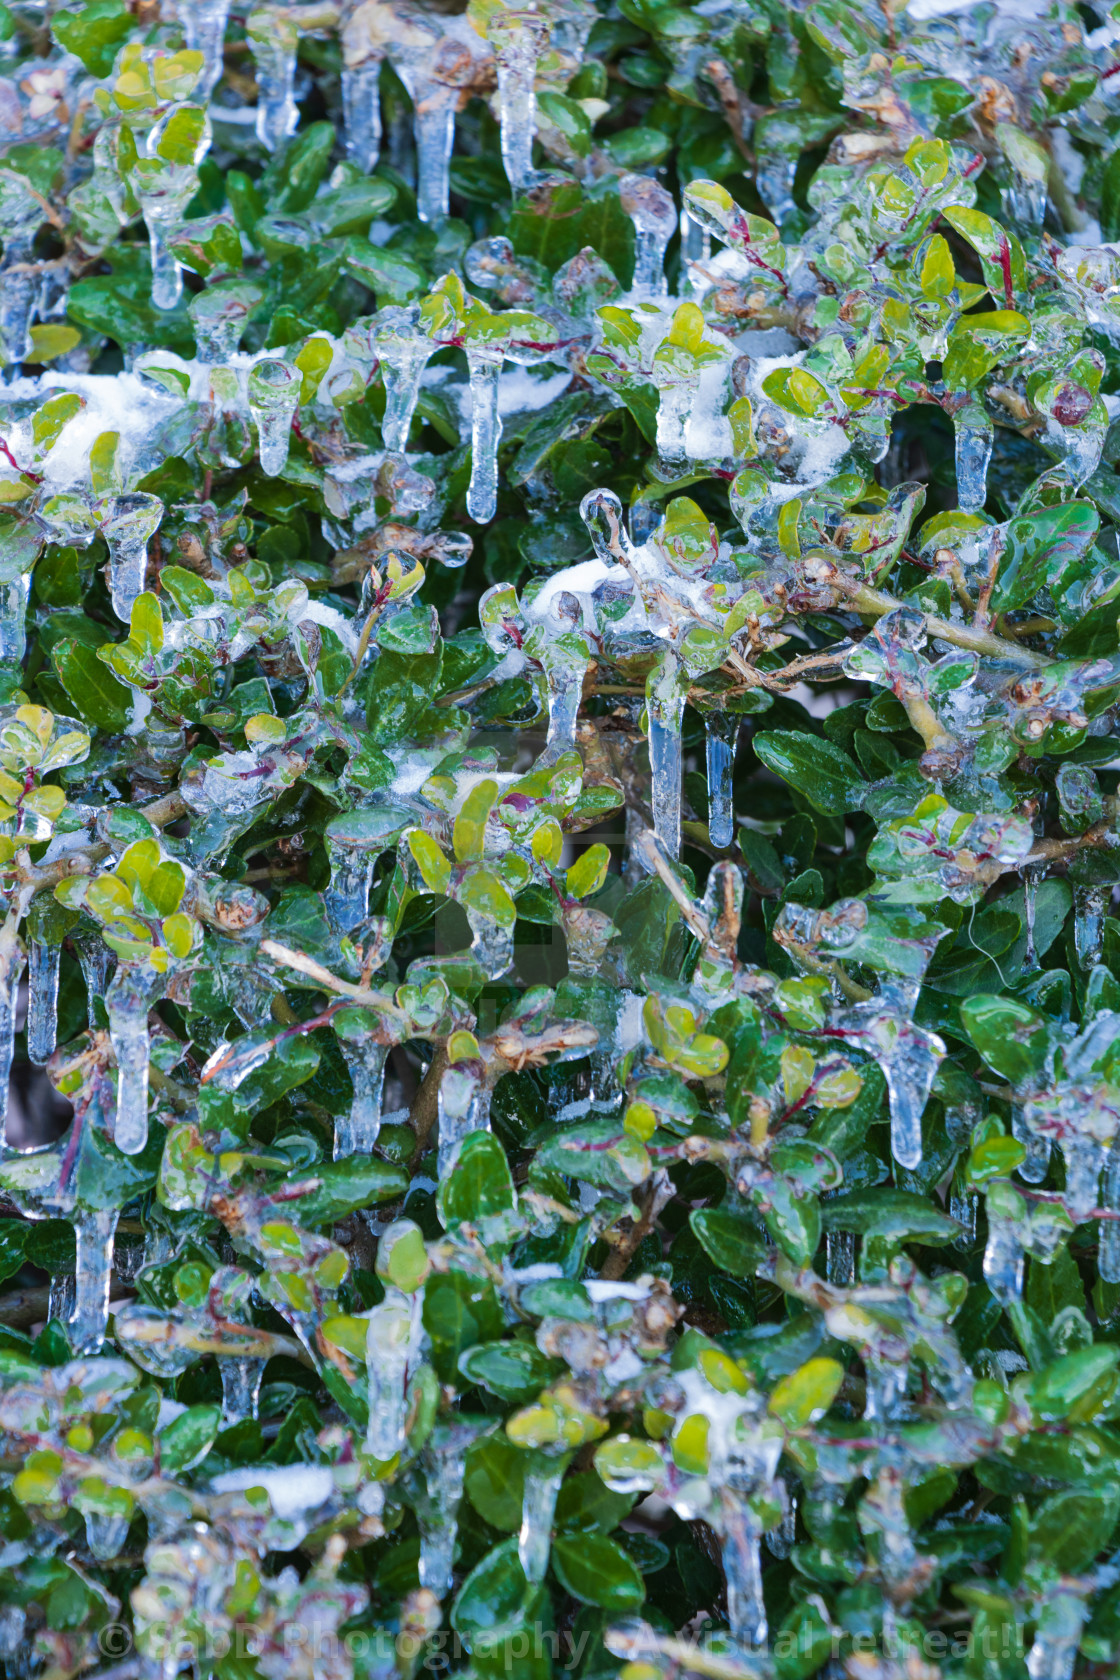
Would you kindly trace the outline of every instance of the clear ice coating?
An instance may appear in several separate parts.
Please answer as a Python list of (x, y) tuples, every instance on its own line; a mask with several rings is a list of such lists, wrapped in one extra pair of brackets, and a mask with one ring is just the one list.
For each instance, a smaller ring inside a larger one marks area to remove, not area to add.
[(855, 1236), (854, 1232), (828, 1231), (825, 1240), (826, 1262), (826, 1278), (829, 1283), (842, 1287), (849, 1287), (855, 1280)]
[(377, 56), (343, 69), (341, 77), (345, 143), (348, 157), (365, 173), (371, 173), (377, 165), (380, 153), (382, 134), (380, 91), (381, 58)]
[(1117, 1217), (1102, 1219), (1099, 1224), (1098, 1266), (1101, 1278), (1107, 1283), (1120, 1283), (1120, 1139), (1114, 1139), (1106, 1154), (1104, 1167), (1100, 1181), (1100, 1206), (1103, 1211), (1113, 1214)]
[(28, 940), (28, 1003), (26, 1027), (28, 1059), (35, 1064), (44, 1065), (53, 1053), (56, 1045), (61, 946), (35, 937)]
[(535, 1449), (531, 1454), (525, 1468), (522, 1517), (518, 1538), (518, 1556), (527, 1581), (536, 1584), (544, 1580), (548, 1565), (556, 1504), (568, 1460), (566, 1456), (556, 1457)]
[(114, 1240), (120, 1209), (90, 1209), (78, 1207), (70, 1214), (75, 1230), (76, 1246), (74, 1306), (67, 1323), (68, 1337), (75, 1354), (94, 1354), (102, 1347), (108, 1321)]
[(188, 48), (200, 52), (204, 60), (204, 67), (198, 85), (199, 96), (208, 100), (223, 72), (224, 37), (230, 9), (230, 0), (178, 0), (178, 14), (183, 26)]
[(712, 710), (706, 717), (706, 760), (709, 806), (708, 834), (711, 845), (720, 851), (731, 846), (734, 834), (733, 789), (733, 769), (740, 722), (738, 714)]
[(97, 1004), (105, 995), (113, 959), (112, 954), (98, 934), (78, 930), (71, 936), (87, 988), (87, 1023), (91, 1028), (97, 1025)]
[(621, 201), (635, 228), (635, 260), (631, 295), (637, 299), (660, 299), (668, 293), (664, 270), (665, 252), (678, 223), (677, 207), (668, 191), (649, 176), (629, 173), (620, 177), (619, 186)]
[(438, 1097), (438, 1117), (439, 1139), (437, 1172), (440, 1182), (444, 1181), (451, 1169), (454, 1156), (462, 1140), (471, 1132), (490, 1129), (491, 1090), (481, 1079), (461, 1068), (453, 1066), (445, 1070), (441, 1079)]
[(3, 1139), (6, 1124), (11, 1071), (14, 1054), (15, 1025), (19, 986), (24, 967), (24, 950), (16, 936), (14, 919), (10, 917), (0, 933), (0, 1140)]
[(122, 965), (115, 975), (106, 995), (110, 1035), (117, 1066), (117, 1101), (113, 1137), (116, 1147), (128, 1156), (140, 1153), (147, 1143), (150, 1041), (148, 1026), (149, 994)]
[(299, 122), (294, 93), (299, 34), (299, 23), (279, 9), (268, 6), (252, 11), (247, 20), (246, 33), (253, 59), (258, 92), (256, 123), (256, 138), (268, 151), (274, 151), (290, 137)]
[(1054, 1588), (1042, 1601), (1036, 1613), (1034, 1638), (1026, 1659), (1026, 1667), (1029, 1680), (1073, 1680), (1080, 1642), (1088, 1614), (1088, 1606), (1082, 1594)]
[(130, 624), (132, 607), (144, 588), (148, 545), (163, 516), (163, 503), (159, 497), (148, 493), (134, 491), (101, 496), (93, 504), (94, 519), (109, 549), (109, 584), (114, 613), (126, 624)]
[(0, 664), (14, 665), (22, 662), (26, 649), (26, 619), (31, 583), (31, 571), (22, 571), (7, 578), (0, 577)]
[(953, 416), (958, 507), (965, 513), (980, 513), (987, 502), (987, 477), (994, 441), (994, 423), (980, 403), (969, 402)]
[(398, 1291), (392, 1291), (381, 1304), (369, 1311), (366, 1350), (369, 1411), (366, 1444), (367, 1451), (382, 1463), (391, 1459), (405, 1446), (406, 1391), (414, 1330), (412, 1304)]
[(382, 436), (386, 449), (394, 454), (405, 451), (425, 367), (438, 346), (420, 329), (418, 307), (389, 305), (377, 313), (372, 340), (378, 356), (385, 393), (385, 411), (382, 423)]
[(258, 433), (261, 470), (268, 476), (274, 477), (281, 473), (287, 461), (292, 423), (299, 404), (301, 377), (296, 367), (276, 358), (266, 358), (254, 364), (248, 374), (247, 393), (249, 410)]
[(210, 121), (204, 109), (190, 104), (172, 105), (147, 135), (146, 156), (137, 161), (133, 174), (136, 196), (148, 231), (152, 281), (151, 298), (156, 309), (171, 310), (179, 303), (183, 290), (182, 269), (170, 247), (170, 238), (180, 225), (189, 204), (198, 189), (198, 165), (211, 144)]
[(499, 384), (504, 356), (502, 349), (489, 346), (466, 346), (472, 408), (472, 456), (471, 477), (467, 495), (467, 509), (471, 519), (485, 524), (494, 518), (497, 507), (497, 454), (503, 426), (499, 414)]
[(353, 1092), (351, 1107), (345, 1116), (336, 1117), (332, 1158), (337, 1160), (360, 1153), (369, 1153), (377, 1142), (382, 1120), (382, 1100), (388, 1047), (367, 1039), (357, 1042), (340, 1039), (340, 1047), (352, 1082)]
[(488, 22), (487, 35), (495, 58), (500, 110), (500, 146), (507, 177), (515, 193), (524, 189), (532, 179), (532, 145), (535, 128), (535, 76), (537, 61), (547, 40), (547, 30), (542, 19), (530, 10), (497, 11)]
[(218, 1361), (222, 1384), (223, 1406), (223, 1424), (227, 1427), (257, 1418), (260, 1388), (266, 1361), (255, 1357), (224, 1355)]

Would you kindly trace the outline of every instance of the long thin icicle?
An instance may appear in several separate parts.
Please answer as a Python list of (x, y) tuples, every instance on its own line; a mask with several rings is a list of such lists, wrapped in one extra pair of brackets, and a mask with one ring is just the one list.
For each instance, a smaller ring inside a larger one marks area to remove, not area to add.
[(502, 350), (486, 346), (468, 346), (466, 350), (472, 407), (472, 470), (467, 496), (467, 510), (472, 519), (483, 525), (495, 517), (497, 506), (497, 455), (502, 429), (498, 406), (500, 377), (504, 358)]
[(708, 834), (713, 847), (722, 851), (732, 844), (734, 830), (733, 791), (732, 780), (740, 720), (738, 714), (712, 710), (706, 716), (706, 755), (709, 807)]
[(555, 1457), (535, 1450), (525, 1468), (521, 1527), (518, 1538), (518, 1554), (526, 1579), (532, 1583), (542, 1582), (547, 1571), (556, 1503), (567, 1465), (567, 1457)]
[(499, 11), (490, 20), (486, 31), (495, 56), (499, 97), (501, 151), (507, 177), (515, 193), (523, 190), (532, 178), (532, 143), (535, 130), (535, 76), (537, 61), (547, 39), (547, 32), (543, 20), (531, 11)]
[(82, 1354), (96, 1353), (103, 1343), (108, 1319), (114, 1240), (120, 1209), (77, 1209), (71, 1216), (75, 1227), (76, 1257), (74, 1307), (68, 1322), (68, 1335), (74, 1352)]
[(19, 986), (24, 966), (24, 951), (16, 932), (17, 922), (11, 914), (0, 933), (0, 1138), (3, 1138), (6, 1125), (11, 1072), (14, 1053), (15, 1021)]
[(352, 1104), (347, 1114), (336, 1118), (332, 1159), (338, 1160), (357, 1154), (370, 1152), (376, 1143), (381, 1127), (384, 1078), (388, 1047), (366, 1039), (353, 1044), (343, 1039), (339, 1042), (353, 1086)]
[(148, 1028), (149, 995), (124, 970), (118, 970), (106, 997), (112, 1046), (117, 1063), (117, 1105), (113, 1137), (117, 1147), (125, 1154), (132, 1155), (142, 1151), (147, 1141), (150, 1042)]
[(53, 1053), (56, 1045), (61, 946), (37, 938), (28, 941), (28, 1005), (26, 1029), (28, 1059), (38, 1065), (44, 1065)]
[(685, 692), (679, 668), (673, 656), (666, 653), (660, 672), (650, 682), (647, 692), (651, 778), (651, 802), (654, 820), (654, 832), (669, 856), (679, 857), (681, 836), (682, 726), (685, 703)]
[(344, 120), (344, 132), (347, 155), (356, 166), (368, 175), (376, 168), (380, 153), (382, 129), (379, 83), (382, 60), (378, 57), (344, 69), (341, 76)]

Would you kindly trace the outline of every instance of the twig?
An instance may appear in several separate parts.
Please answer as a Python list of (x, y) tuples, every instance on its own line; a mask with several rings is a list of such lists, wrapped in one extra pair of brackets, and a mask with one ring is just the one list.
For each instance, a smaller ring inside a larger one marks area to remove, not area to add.
[(415, 1096), (410, 1110), (409, 1121), (417, 1140), (416, 1163), (422, 1157), (430, 1134), (438, 1118), (438, 1104), (439, 1088), (443, 1073), (449, 1065), (446, 1048), (441, 1045), (436, 1050)]

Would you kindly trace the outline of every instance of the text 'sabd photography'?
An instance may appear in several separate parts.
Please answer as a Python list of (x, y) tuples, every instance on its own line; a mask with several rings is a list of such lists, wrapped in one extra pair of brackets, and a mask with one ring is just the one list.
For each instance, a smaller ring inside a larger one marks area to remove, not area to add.
[(1091, 0), (292, 0), (0, 0), (0, 1680), (1116, 1680), (1120, 1667), (1120, 11)]

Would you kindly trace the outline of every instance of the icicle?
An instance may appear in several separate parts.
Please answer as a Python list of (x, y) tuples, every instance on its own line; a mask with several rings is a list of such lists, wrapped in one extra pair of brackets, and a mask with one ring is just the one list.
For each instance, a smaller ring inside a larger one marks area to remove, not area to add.
[(389, 1297), (369, 1313), (366, 1350), (369, 1411), (366, 1442), (366, 1450), (381, 1463), (387, 1461), (403, 1450), (405, 1442), (406, 1388), (412, 1337), (412, 1310), (407, 1300), (401, 1295), (398, 1300)]
[(703, 224), (691, 216), (686, 209), (681, 208), (679, 224), (681, 264), (682, 274), (687, 275), (689, 283), (697, 295), (705, 294), (709, 288), (709, 281), (701, 275), (696, 274), (690, 265), (696, 264), (705, 269), (711, 262), (711, 233)]
[(439, 47), (437, 43), (390, 56), (391, 60), (413, 103), (415, 113), (413, 126), (417, 163), (417, 212), (420, 220), (427, 223), (438, 223), (448, 215), (450, 160), (454, 142), (455, 113), (458, 91), (437, 80), (431, 72), (432, 59)]
[(555, 1457), (540, 1451), (533, 1451), (525, 1468), (522, 1517), (518, 1540), (518, 1553), (523, 1572), (530, 1583), (536, 1584), (544, 1581), (550, 1553), (552, 1528), (556, 1504), (568, 1461), (567, 1456)]
[(1051, 1148), (1049, 1139), (1038, 1135), (1028, 1123), (1023, 1106), (1015, 1103), (1011, 1111), (1011, 1124), (1013, 1137), (1025, 1148), (1026, 1156), (1018, 1170), (1022, 1178), (1029, 1184), (1040, 1184), (1044, 1182), (1049, 1171)]
[(35, 1065), (44, 1065), (53, 1053), (56, 1045), (58, 999), (61, 946), (33, 937), (28, 943), (28, 1006), (26, 1026), (28, 1059)]
[(706, 714), (706, 758), (709, 806), (708, 834), (711, 845), (719, 851), (731, 847), (734, 830), (733, 791), (733, 769), (741, 719), (738, 714), (714, 710)]
[(183, 25), (188, 48), (201, 53), (204, 59), (204, 66), (197, 89), (199, 99), (208, 101), (223, 72), (224, 38), (231, 0), (179, 0), (179, 15)]
[(826, 1256), (826, 1278), (829, 1283), (839, 1287), (848, 1287), (853, 1283), (855, 1274), (855, 1236), (853, 1232), (827, 1231), (825, 1244)]
[(382, 436), (386, 449), (393, 453), (405, 452), (424, 370), (436, 348), (434, 341), (418, 329), (418, 312), (415, 307), (388, 306), (378, 313), (374, 342), (379, 360), (386, 398), (385, 413), (382, 422)]
[(68, 1338), (75, 1354), (97, 1353), (103, 1344), (108, 1319), (114, 1240), (120, 1209), (115, 1207), (110, 1209), (76, 1209), (71, 1216), (75, 1227), (76, 1246), (74, 1307), (68, 1321)]
[(64, 1324), (68, 1322), (73, 1314), (75, 1301), (75, 1276), (69, 1272), (51, 1277), (49, 1285), (47, 1315), (48, 1319)]
[(444, 1181), (451, 1169), (458, 1146), (469, 1133), (479, 1130), (490, 1130), (491, 1091), (489, 1087), (473, 1074), (453, 1066), (446, 1069), (442, 1076), (438, 1095), (439, 1139), (437, 1174), (440, 1182)]
[(666, 651), (659, 670), (650, 676), (647, 688), (647, 707), (649, 727), (649, 752), (651, 768), (651, 800), (655, 834), (669, 856), (675, 858), (679, 856), (681, 837), (682, 726), (685, 703), (686, 685), (675, 657)]
[(980, 513), (987, 501), (987, 475), (994, 442), (994, 423), (979, 403), (972, 402), (967, 404), (954, 415), (955, 448), (958, 507), (964, 513)]
[(655, 442), (658, 455), (667, 466), (682, 463), (688, 458), (687, 427), (696, 407), (699, 382), (699, 374), (682, 375), (673, 363), (663, 365), (654, 363), (653, 376), (659, 393), (655, 432)]
[(800, 144), (796, 151), (777, 149), (759, 154), (756, 161), (756, 187), (760, 198), (769, 211), (771, 218), (779, 228), (791, 216), (797, 213), (798, 208), (793, 194), (800, 151)]
[(866, 1384), (864, 1416), (865, 1421), (885, 1423), (896, 1419), (900, 1402), (906, 1393), (908, 1370), (906, 1360), (886, 1362), (869, 1353), (864, 1358)]
[(108, 1561), (118, 1556), (126, 1541), (132, 1517), (119, 1514), (86, 1511), (85, 1516), (85, 1529), (88, 1548), (92, 1555), (100, 1561)]
[(367, 175), (374, 170), (379, 158), (382, 133), (380, 95), (379, 89), (381, 62), (380, 57), (368, 59), (361, 64), (343, 69), (341, 77), (345, 144), (348, 158)]
[[(1120, 1283), (1120, 1218), (1100, 1220), (1099, 1228), (1098, 1267), (1102, 1280), (1108, 1283)], [(1120, 1214), (1120, 1138), (1115, 1138), (1108, 1150), (1100, 1187), (1100, 1204), (1102, 1209)]]
[(990, 1291), (1002, 1305), (1009, 1306), (1021, 1300), (1024, 1268), (1024, 1255), (1015, 1222), (992, 1216), (989, 1208), (989, 1232), (983, 1262), (983, 1274)]
[(257, 1418), (260, 1388), (266, 1360), (249, 1356), (221, 1356), (219, 1361), (223, 1398), (223, 1424), (228, 1427)]
[(1034, 1638), (1026, 1659), (1026, 1668), (1030, 1680), (1073, 1680), (1077, 1661), (1079, 1645), (1088, 1611), (1086, 1600), (1075, 1593), (1055, 1588), (1048, 1592), (1039, 1605), (1036, 1616)]
[(727, 1589), (728, 1620), (732, 1643), (744, 1654), (765, 1646), (768, 1635), (768, 1624), (762, 1588), (760, 1537), (758, 1525), (745, 1500), (728, 1489), (721, 1494), (721, 1553)]
[(1035, 945), (1035, 927), (1038, 885), (1045, 878), (1046, 870), (1045, 865), (1035, 865), (1024, 868), (1021, 873), (1023, 885), (1024, 903), (1024, 925), (1026, 936), (1026, 947), (1023, 960), (1024, 974), (1038, 971), (1040, 964)]
[(377, 1142), (382, 1119), (382, 1101), (385, 1066), (388, 1054), (388, 1046), (375, 1043), (368, 1038), (355, 1042), (340, 1039), (339, 1044), (353, 1085), (353, 1099), (347, 1116), (336, 1118), (332, 1159), (337, 1160), (361, 1153), (368, 1154)]
[(1083, 969), (1091, 968), (1100, 962), (1103, 951), (1105, 916), (1111, 900), (1111, 888), (1098, 886), (1079, 886), (1074, 888), (1074, 942), (1077, 961)]
[(149, 1043), (148, 1022), (149, 997), (122, 967), (115, 976), (106, 996), (111, 1041), (117, 1064), (117, 1102), (113, 1138), (118, 1149), (129, 1155), (140, 1153), (146, 1145), (148, 1133)]
[(497, 506), (497, 453), (503, 428), (498, 409), (499, 385), (504, 353), (490, 346), (466, 346), (472, 408), (472, 470), (467, 496), (467, 511), (474, 521), (483, 525), (494, 518)]
[(671, 195), (652, 178), (635, 174), (625, 174), (619, 180), (621, 202), (635, 228), (635, 261), (631, 295), (636, 298), (659, 299), (667, 294), (667, 284), (664, 273), (664, 258), (669, 241), (677, 226), (677, 209)]
[(324, 895), (324, 901), (331, 924), (339, 933), (350, 934), (366, 916), (369, 889), (377, 856), (368, 848), (349, 846), (328, 838), (327, 850), (331, 873), (329, 885)]
[(78, 933), (72, 936), (87, 989), (87, 1025), (92, 1028), (97, 1025), (97, 1015), (96, 1004), (105, 997), (112, 961), (112, 954), (97, 934)]
[(1063, 1149), (1066, 1171), (1066, 1180), (1064, 1198), (1067, 1209), (1077, 1224), (1089, 1218), (1092, 1210), (1098, 1205), (1100, 1173), (1107, 1162), (1104, 1147), (1089, 1137), (1081, 1136)]
[(785, 1506), (782, 1518), (777, 1528), (768, 1531), (766, 1537), (768, 1548), (775, 1557), (783, 1560), (789, 1557), (796, 1539), (797, 1498), (789, 1490), (783, 1479), (779, 1479), (779, 1485), (785, 1488)]
[(268, 6), (252, 12), (247, 21), (247, 36), (254, 61), (258, 93), (256, 124), (256, 138), (270, 151), (276, 151), (294, 132), (298, 122), (298, 112), (294, 97), (294, 87), (299, 34), (298, 23), (278, 10)]
[(109, 548), (109, 586), (114, 612), (125, 625), (130, 623), (133, 604), (144, 588), (148, 543), (158, 527), (163, 515), (163, 503), (158, 496), (140, 491), (102, 496), (93, 505), (94, 518)]
[[(0, 579), (0, 665), (15, 666), (22, 662), (26, 649), (26, 614), (30, 594), (31, 572), (25, 571), (6, 580)], [(0, 291), (4, 282), (0, 276)]]
[(26, 1622), (26, 1610), (21, 1606), (9, 1604), (0, 1609), (0, 1660), (8, 1664), (18, 1651), (25, 1638)]
[(458, 1530), (458, 1515), (464, 1487), (466, 1460), (466, 1444), (459, 1429), (452, 1423), (445, 1441), (432, 1434), (423, 1454), (425, 1496), (417, 1508), (421, 1539), (419, 1570), (420, 1583), (442, 1599), (452, 1590), (454, 1553)]
[(561, 591), (553, 598), (546, 626), (546, 640), (541, 654), (548, 695), (548, 725), (545, 751), (554, 759), (574, 748), (584, 680), (590, 663), (590, 654), (582, 634), (582, 615), (578, 599), (567, 591)]
[[(8, 367), (21, 363), (31, 350), (30, 328), (38, 299), (40, 280), (38, 266), (28, 260), (13, 260), (6, 249), (4, 263), (0, 269), (0, 354)], [(26, 256), (30, 257), (30, 248), (26, 247)]]
[(530, 11), (499, 11), (492, 15), (487, 27), (487, 35), (495, 57), (500, 109), (500, 147), (508, 181), (515, 193), (523, 191), (532, 179), (532, 145), (535, 129), (535, 77), (537, 61), (547, 41), (547, 32), (543, 20)]
[(16, 936), (14, 923), (9, 921), (0, 937), (0, 1139), (4, 1138), (14, 1047), (16, 1007), (20, 982), (24, 966), (24, 951)]
[(978, 1200), (977, 1196), (970, 1192), (954, 1188), (950, 1195), (949, 1210), (950, 1216), (958, 1221), (963, 1227), (962, 1233), (955, 1241), (955, 1246), (966, 1251), (976, 1241)]
[(281, 473), (287, 461), (291, 428), (299, 403), (301, 376), (294, 366), (275, 358), (268, 358), (254, 364), (248, 375), (248, 407), (258, 432), (260, 464), (264, 475), (274, 477)]

